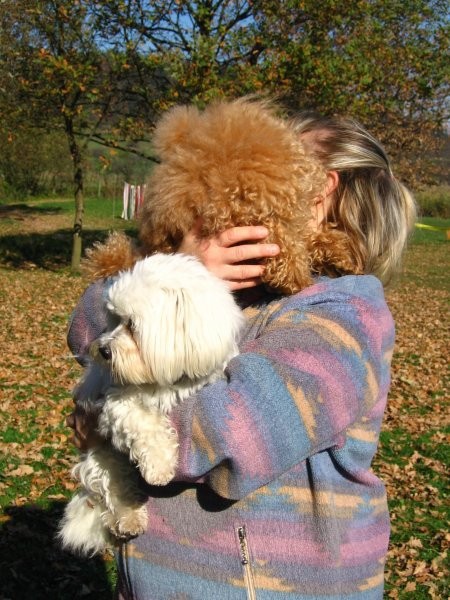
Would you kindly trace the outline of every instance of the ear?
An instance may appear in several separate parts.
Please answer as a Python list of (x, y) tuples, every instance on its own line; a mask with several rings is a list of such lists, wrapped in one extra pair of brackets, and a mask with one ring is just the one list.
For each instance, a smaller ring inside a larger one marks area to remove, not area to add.
[(331, 214), (334, 197), (334, 193), (339, 184), (339, 176), (337, 171), (332, 170), (327, 172), (327, 182), (323, 194), (317, 197), (314, 203), (316, 214), (316, 220), (318, 226), (327, 221), (327, 217)]
[(218, 370), (222, 370), (230, 358), (237, 353), (237, 341), (242, 317), (228, 290), (206, 289), (197, 290), (194, 282), (192, 286), (175, 289), (165, 289), (153, 290), (148, 302), (148, 318), (141, 320), (135, 333), (139, 335), (141, 352), (144, 361), (156, 382), (162, 385), (172, 384), (184, 377), (193, 380), (207, 377)]
[(109, 293), (115, 312), (124, 319), (133, 321), (133, 335), (139, 347), (141, 356), (149, 375), (149, 381), (155, 381), (161, 385), (172, 384), (185, 376), (193, 380), (206, 377), (215, 371), (221, 370), (229, 359), (237, 353), (237, 343), (243, 317), (225, 283), (214, 276), (195, 258), (180, 254), (168, 255), (156, 254), (137, 263), (131, 272), (123, 273), (112, 286)]
[(327, 182), (325, 190), (325, 196), (328, 196), (327, 197), (332, 195), (336, 189), (339, 183), (339, 175), (337, 171), (333, 170), (329, 171), (327, 171)]

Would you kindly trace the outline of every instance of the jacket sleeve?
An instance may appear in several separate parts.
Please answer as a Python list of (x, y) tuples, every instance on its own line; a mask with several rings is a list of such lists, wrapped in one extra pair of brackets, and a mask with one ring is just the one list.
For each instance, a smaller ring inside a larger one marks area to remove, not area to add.
[(175, 409), (172, 416), (179, 438), (179, 464), (176, 479), (206, 482), (223, 497), (237, 499), (272, 481), (311, 455), (340, 444), (347, 428), (372, 408), (388, 390), (390, 362), (394, 333), (392, 319), (381, 294), (361, 296), (347, 290), (329, 293), (319, 287), (316, 293), (301, 293), (281, 303), (279, 308), (271, 313), (265, 325), (254, 339), (243, 344), (241, 353), (230, 362), (225, 372), (226, 378), (209, 385)]
[(107, 329), (107, 314), (105, 303), (106, 291), (112, 280), (110, 279), (100, 279), (87, 287), (71, 315), (68, 328), (67, 337), (67, 344), (75, 359), (84, 367), (88, 364), (88, 354), (90, 344)]

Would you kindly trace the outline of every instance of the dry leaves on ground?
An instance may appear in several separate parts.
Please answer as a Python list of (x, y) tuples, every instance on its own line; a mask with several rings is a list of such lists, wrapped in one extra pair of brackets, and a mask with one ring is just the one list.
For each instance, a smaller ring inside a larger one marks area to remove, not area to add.
[[(37, 269), (6, 269), (0, 269), (0, 337), (3, 349), (0, 355), (1, 415), (0, 457), (3, 474), (0, 480), (0, 494), (4, 507), (0, 517), (3, 533), (0, 549), (7, 566), (7, 585), (18, 588), (14, 573), (32, 572), (34, 558), (27, 561), (23, 557), (28, 545), (36, 557), (36, 542), (51, 559), (60, 576), (56, 583), (44, 570), (29, 579), (34, 598), (66, 597), (62, 591), (72, 584), (70, 597), (106, 598), (96, 587), (97, 575), (86, 581), (81, 575), (87, 566), (74, 565), (72, 558), (63, 562), (57, 550), (46, 546), (43, 532), (33, 536), (33, 521), (49, 527), (51, 512), (37, 514), (37, 507), (44, 507), (67, 498), (74, 486), (70, 476), (70, 468), (75, 459), (65, 418), (71, 407), (70, 391), (81, 371), (69, 354), (65, 341), (68, 317), (85, 285), (84, 281), (67, 273)], [(387, 598), (445, 598), (446, 562), (449, 540), (446, 528), (446, 480), (448, 465), (444, 449), (448, 440), (448, 292), (426, 276), (429, 260), (435, 260), (433, 250), (413, 249), (410, 254), (412, 263), (403, 282), (388, 293), (388, 299), (397, 324), (397, 340), (393, 363), (392, 385), (379, 452), (374, 467), (387, 484), (392, 518), (392, 538), (387, 567)], [(11, 558), (9, 553), (20, 537), (25, 546)], [(442, 262), (442, 248), (437, 248), (437, 260)], [(8, 597), (6, 586), (0, 596)]]

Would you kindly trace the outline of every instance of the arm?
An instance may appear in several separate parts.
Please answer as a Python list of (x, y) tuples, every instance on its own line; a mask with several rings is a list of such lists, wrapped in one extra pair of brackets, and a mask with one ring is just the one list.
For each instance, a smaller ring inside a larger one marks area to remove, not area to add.
[(273, 480), (310, 456), (339, 444), (346, 429), (364, 414), (368, 414), (386, 388), (388, 378), (390, 345), (394, 342), (392, 321), (384, 302), (373, 302), (368, 298), (356, 301), (353, 295), (341, 294), (339, 298), (325, 293), (293, 297), (272, 314), (264, 332), (256, 339), (245, 344), (240, 355), (231, 361), (226, 371), (227, 379), (206, 387), (174, 410), (173, 423), (178, 432), (180, 447), (177, 479), (206, 481), (219, 495), (234, 499), (240, 498)]
[[(269, 233), (265, 227), (257, 226), (235, 227), (207, 239), (200, 238), (201, 221), (199, 220), (194, 227), (185, 237), (179, 249), (183, 253), (195, 256), (201, 260), (210, 271), (218, 277), (228, 282), (230, 289), (234, 291), (255, 287), (261, 283), (260, 278), (264, 270), (263, 259), (279, 254), (279, 247), (275, 244), (266, 244), (262, 243)], [(104, 280), (99, 280), (89, 286), (78, 304), (72, 316), (68, 334), (68, 344), (79, 363), (84, 364), (89, 345), (106, 327), (106, 320), (103, 305), (103, 294)], [(85, 415), (79, 406), (67, 419), (67, 425), (74, 430), (74, 443), (83, 453), (96, 443), (97, 416), (93, 415), (89, 416)]]

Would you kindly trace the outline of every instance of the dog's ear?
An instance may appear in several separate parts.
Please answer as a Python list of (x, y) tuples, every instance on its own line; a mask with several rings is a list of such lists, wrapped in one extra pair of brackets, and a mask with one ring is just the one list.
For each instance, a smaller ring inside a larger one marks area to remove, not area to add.
[[(189, 290), (161, 290), (152, 304), (154, 324), (150, 331), (145, 327), (140, 332), (145, 363), (150, 367), (154, 378), (161, 385), (173, 384), (184, 378), (191, 380), (203, 378), (224, 367), (226, 362), (235, 352), (231, 331), (226, 331), (223, 325), (223, 313), (218, 308), (217, 302), (221, 302), (220, 298), (214, 298), (215, 308), (211, 310), (211, 305), (206, 298), (193, 298)], [(228, 308), (222, 304), (222, 310)]]
[(153, 141), (153, 146), (155, 151), (161, 160), (173, 159), (181, 149), (185, 151), (189, 148), (189, 137), (195, 136), (196, 126), (201, 118), (201, 112), (194, 106), (176, 106), (167, 112), (159, 122), (154, 134)]
[(134, 337), (152, 380), (161, 385), (173, 384), (182, 379), (196, 380), (206, 377), (223, 368), (228, 360), (237, 353), (237, 344), (243, 317), (226, 285), (208, 272), (200, 262), (193, 258), (179, 254), (173, 255), (156, 254), (137, 263), (119, 295), (120, 281), (112, 298), (116, 310), (120, 313), (122, 308), (118, 305), (120, 301), (127, 316), (131, 319)]
[(86, 258), (83, 259), (82, 264), (83, 273), (93, 279), (98, 279), (115, 275), (119, 272), (130, 268), (139, 258), (138, 252), (134, 245), (133, 241), (122, 232), (115, 231), (111, 233), (104, 243), (97, 242), (90, 248), (86, 252)]

